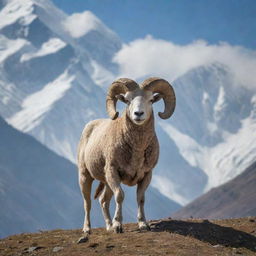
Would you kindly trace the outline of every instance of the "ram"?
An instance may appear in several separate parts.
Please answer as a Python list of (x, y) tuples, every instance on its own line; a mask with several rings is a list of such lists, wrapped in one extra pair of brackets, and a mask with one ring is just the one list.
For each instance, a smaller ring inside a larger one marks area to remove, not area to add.
[[(140, 229), (149, 229), (144, 213), (145, 191), (150, 183), (152, 175), (152, 170), (155, 166), (158, 160), (159, 154), (159, 143), (155, 132), (153, 111), (152, 104), (163, 98), (165, 106), (164, 112), (159, 112), (159, 116), (163, 119), (167, 119), (173, 114), (176, 103), (175, 93), (171, 85), (164, 79), (152, 77), (146, 80), (140, 86), (133, 80), (125, 78), (121, 78), (113, 82), (109, 88), (106, 100), (107, 112), (111, 119), (100, 119), (89, 122), (85, 127), (82, 134), (78, 148), (78, 156), (79, 184), (84, 200), (85, 217), (84, 222), (83, 231), (90, 233), (91, 226), (90, 221), (91, 199), (91, 189), (93, 180), (99, 180), (100, 182), (95, 194), (95, 198), (99, 197), (100, 204), (102, 208), (107, 230), (112, 230), (117, 233), (122, 232), (122, 203), (124, 199), (124, 193), (121, 187), (121, 183), (131, 186), (137, 185), (138, 223)], [(110, 201), (114, 193), (116, 205), (114, 217), (112, 222), (110, 215), (109, 210)], [(117, 99), (128, 105), (120, 118), (116, 108)]]

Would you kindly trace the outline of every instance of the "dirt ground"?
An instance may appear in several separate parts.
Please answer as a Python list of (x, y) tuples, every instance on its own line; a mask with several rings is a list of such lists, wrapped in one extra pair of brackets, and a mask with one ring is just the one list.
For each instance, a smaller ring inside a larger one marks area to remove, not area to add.
[(150, 221), (151, 231), (139, 231), (136, 224), (124, 224), (124, 233), (120, 234), (115, 234), (111, 232), (107, 232), (104, 228), (93, 229), (87, 241), (80, 243), (76, 243), (83, 235), (81, 230), (57, 230), (35, 233), (29, 233), (10, 236), (0, 240), (0, 255), (8, 256), (23, 255), (65, 255), (69, 256), (90, 255), (149, 255), (153, 256), (158, 255), (232, 255), (256, 255), (256, 217), (249, 217), (245, 218), (221, 220), (203, 220), (197, 219), (177, 220), (169, 219)]

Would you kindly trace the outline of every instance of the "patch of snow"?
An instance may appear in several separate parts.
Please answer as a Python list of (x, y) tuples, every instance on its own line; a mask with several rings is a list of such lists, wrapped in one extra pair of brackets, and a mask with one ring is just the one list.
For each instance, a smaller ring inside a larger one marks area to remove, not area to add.
[(27, 61), (33, 58), (40, 57), (47, 55), (52, 54), (60, 50), (66, 46), (66, 43), (61, 40), (62, 39), (56, 38), (52, 38), (45, 42), (39, 50), (35, 52), (26, 53), (21, 56), (20, 61), (22, 62)]
[(255, 134), (256, 128), (256, 124), (255, 120), (250, 117), (242, 120), (242, 126), (236, 134), (230, 134), (226, 135), (223, 142), (218, 144), (214, 147), (210, 148), (205, 148), (204, 163), (204, 170), (208, 176), (208, 183), (205, 189), (206, 191), (213, 187), (215, 187), (227, 182), (235, 177), (247, 168), (251, 164), (255, 161), (256, 157), (256, 137), (252, 135)]
[(0, 29), (8, 25), (15, 23), (18, 19), (22, 18), (21, 20), (21, 24), (26, 25), (33, 21), (36, 17), (33, 13), (34, 10), (33, 1), (23, 0), (24, 1), (16, 0), (12, 0), (7, 3), (1, 11), (0, 14)]
[(222, 85), (219, 89), (219, 93), (218, 96), (217, 101), (214, 107), (214, 118), (216, 121), (220, 120), (221, 116), (220, 116), (223, 110), (226, 106), (225, 97), (225, 92), (223, 87)]
[(205, 105), (209, 100), (209, 94), (207, 92), (203, 92), (202, 104)]
[(207, 122), (207, 125), (206, 123), (208, 131), (212, 134), (213, 134), (218, 131), (218, 125), (217, 127), (216, 123), (212, 122)]
[(164, 195), (170, 199), (184, 206), (185, 205), (190, 201), (188, 200), (181, 195), (175, 192), (178, 190), (174, 187), (173, 183), (164, 177), (157, 175), (153, 175), (152, 181), (151, 183), (152, 187), (156, 188), (158, 190)]
[(202, 159), (203, 153), (203, 149), (201, 145), (200, 145), (193, 139), (189, 136), (180, 132), (173, 126), (167, 123), (160, 121), (159, 123), (160, 125), (163, 129), (175, 143), (178, 146), (180, 154), (186, 159), (191, 166), (196, 167), (202, 168), (203, 167), (201, 159)]
[(23, 131), (28, 132), (34, 128), (39, 125), (45, 113), (49, 111), (55, 102), (62, 97), (65, 93), (71, 86), (71, 82), (75, 79), (74, 75), (70, 76), (66, 70), (65, 72), (52, 82), (48, 84), (41, 90), (35, 93), (30, 95), (26, 98), (24, 100), (21, 105), (22, 106), (22, 110), (14, 114), (14, 115), (7, 119), (8, 123), (9, 123), (18, 129)]
[(103, 88), (105, 88), (109, 86), (114, 79), (114, 75), (111, 72), (104, 68), (104, 67), (94, 60), (93, 61), (92, 59), (91, 64), (93, 68), (93, 71), (91, 75), (92, 78), (96, 84)]
[(26, 40), (22, 39), (11, 40), (6, 38), (5, 36), (1, 35), (0, 36), (0, 62), (2, 62), (7, 58), (13, 54), (18, 51), (24, 46), (29, 43)]

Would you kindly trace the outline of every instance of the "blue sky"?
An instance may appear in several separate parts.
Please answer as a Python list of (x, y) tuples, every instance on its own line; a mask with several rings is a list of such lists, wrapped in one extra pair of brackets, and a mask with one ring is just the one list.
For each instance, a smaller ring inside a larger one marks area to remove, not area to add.
[(82, 12), (85, 10), (90, 10), (104, 22), (108, 26), (118, 34), (122, 40), (126, 43), (138, 38), (143, 38), (149, 34), (155, 38), (167, 40), (177, 44), (184, 45), (192, 42), (198, 39), (203, 39), (211, 44), (215, 44), (224, 41), (232, 45), (241, 45), (247, 48), (256, 49), (256, 0), (158, 0), (77, 0), (73, 1), (69, 0), (52, 0), (56, 5), (67, 13)]

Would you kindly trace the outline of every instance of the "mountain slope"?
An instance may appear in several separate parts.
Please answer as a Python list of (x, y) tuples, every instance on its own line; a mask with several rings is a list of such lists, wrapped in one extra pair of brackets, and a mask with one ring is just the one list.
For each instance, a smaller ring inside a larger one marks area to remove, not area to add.
[[(75, 162), (75, 154), (77, 143), (84, 125), (90, 120), (104, 116), (104, 93), (97, 83), (109, 83), (109, 79), (112, 79), (112, 72), (118, 68), (111, 62), (112, 56), (121, 46), (120, 39), (92, 14), (86, 13), (87, 21), (98, 25), (89, 27), (87, 32), (78, 37), (74, 37), (66, 27), (71, 22), (69, 17), (54, 6), (51, 1), (31, 0), (20, 1), (14, 0), (8, 0), (0, 12), (1, 19), (0, 26), (0, 43), (1, 47), (0, 56), (0, 69), (1, 73), (0, 80), (0, 114), (12, 125), (22, 131), (30, 134), (57, 153)], [(105, 78), (102, 77), (101, 71), (105, 72)], [(69, 116), (69, 121), (64, 123), (63, 119), (67, 120)]]
[(0, 154), (0, 200), (2, 209), (0, 213), (0, 236), (21, 232), (35, 231), (39, 229), (47, 229), (65, 227), (70, 228), (78, 225), (81, 220), (77, 219), (75, 212), (77, 208), (82, 209), (80, 200), (81, 200), (79, 192), (77, 188), (77, 171), (74, 165), (66, 159), (55, 154), (42, 145), (33, 138), (14, 129), (10, 126), (0, 117), (0, 131), (1, 135)]
[(256, 162), (250, 166), (244, 172), (232, 180), (223, 185), (212, 189), (207, 193), (192, 202), (172, 215), (172, 217), (179, 218), (189, 218), (191, 215), (195, 218), (208, 218), (212, 219), (227, 218), (234, 218), (250, 216), (256, 216), (256, 206), (255, 202), (256, 196)]

